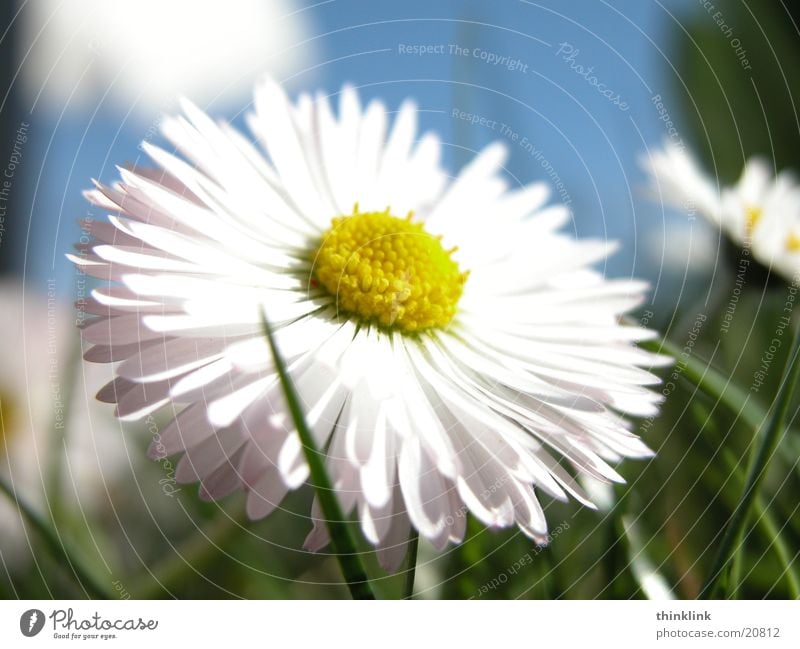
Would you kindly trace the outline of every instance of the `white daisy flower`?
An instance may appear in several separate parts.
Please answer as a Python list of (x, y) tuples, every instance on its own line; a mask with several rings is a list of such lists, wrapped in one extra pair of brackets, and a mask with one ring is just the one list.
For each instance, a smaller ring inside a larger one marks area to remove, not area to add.
[(737, 246), (749, 248), (756, 260), (766, 267), (773, 269), (791, 281), (795, 280), (800, 269), (800, 184), (794, 174), (784, 171), (775, 176), (766, 160), (757, 156), (746, 161), (741, 177), (734, 186), (719, 188), (717, 182), (703, 172), (696, 161), (686, 149), (668, 141), (663, 150), (642, 157), (643, 167), (649, 172), (654, 196), (666, 203), (690, 212), (699, 212), (723, 230)]
[[(612, 242), (569, 238), (558, 231), (570, 218), (564, 206), (547, 206), (548, 188), (539, 183), (511, 190), (500, 176), (506, 149), (498, 144), (487, 147), (452, 180), (439, 165), (440, 141), (429, 133), (418, 140), (415, 105), (405, 102), (391, 124), (386, 107), (376, 101), (363, 108), (353, 88), (341, 90), (337, 117), (327, 97), (302, 95), (293, 106), (277, 83), (266, 82), (258, 89), (249, 123), (263, 152), (225, 123), (216, 123), (187, 101), (183, 117), (165, 120), (164, 133), (182, 156), (144, 144), (161, 171), (121, 169), (122, 181), (112, 188), (97, 184), (87, 197), (112, 215), (90, 226), (96, 241), (73, 260), (109, 284), (95, 291), (89, 309), (99, 317), (83, 329), (90, 361), (118, 362), (116, 380), (101, 391), (122, 419), (137, 419), (164, 408), (177, 414), (150, 455), (184, 453), (175, 471), (180, 482), (199, 481), (201, 497), (216, 500), (240, 488), (247, 491), (247, 512), (254, 520), (266, 516), (309, 477), (301, 443), (288, 415), (261, 324), (262, 311), (269, 317), (344, 512), (357, 514), (366, 538), (377, 547), (382, 564), (391, 571), (401, 562), (412, 525), (438, 548), (463, 539), (467, 511), (491, 528), (517, 526), (533, 539), (543, 541), (548, 530), (536, 490), (563, 501), (569, 494), (591, 507), (573, 472), (608, 481), (623, 480), (608, 462), (652, 455), (622, 415), (653, 416), (660, 399), (646, 387), (659, 382), (646, 368), (666, 360), (633, 345), (653, 333), (620, 323), (619, 315), (641, 304), (646, 285), (636, 280), (608, 280), (589, 268), (616, 248)], [(306, 547), (315, 551), (327, 545), (327, 533), (316, 505)]]

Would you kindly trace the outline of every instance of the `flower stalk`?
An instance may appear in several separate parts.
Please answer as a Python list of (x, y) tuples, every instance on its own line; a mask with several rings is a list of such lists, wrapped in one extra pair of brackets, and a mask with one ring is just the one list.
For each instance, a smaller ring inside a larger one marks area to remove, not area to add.
[(417, 560), (419, 537), (418, 532), (413, 527), (409, 538), (408, 559), (408, 566), (405, 574), (403, 599), (413, 599), (415, 576)]
[(310, 475), (341, 570), (354, 599), (375, 599), (355, 545), (346, 527), (345, 519), (324, 465), (321, 453), (317, 448), (302, 411), (297, 393), (276, 343), (266, 313), (262, 311), (262, 326), (270, 347), (275, 368), (280, 381), (286, 403), (302, 445), (305, 458), (310, 470)]

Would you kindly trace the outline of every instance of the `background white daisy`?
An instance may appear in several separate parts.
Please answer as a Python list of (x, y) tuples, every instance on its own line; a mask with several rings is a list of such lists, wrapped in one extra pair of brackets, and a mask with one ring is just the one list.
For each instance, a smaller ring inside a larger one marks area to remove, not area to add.
[(794, 281), (800, 268), (800, 183), (790, 171), (783, 171), (775, 175), (766, 159), (759, 157), (750, 158), (746, 163), (739, 179), (734, 185), (722, 187), (702, 170), (686, 148), (667, 141), (663, 150), (648, 153), (641, 158), (642, 164), (650, 175), (651, 193), (654, 198), (691, 214), (699, 213), (721, 228), (736, 246), (752, 249), (753, 256), (767, 268), (772, 268), (790, 281)]

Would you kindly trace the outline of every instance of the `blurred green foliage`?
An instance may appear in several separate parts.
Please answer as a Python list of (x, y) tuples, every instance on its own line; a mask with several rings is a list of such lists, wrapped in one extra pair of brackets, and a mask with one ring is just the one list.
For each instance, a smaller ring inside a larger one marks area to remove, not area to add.
[(684, 106), (683, 114), (691, 137), (691, 144), (704, 157), (709, 169), (715, 169), (723, 182), (731, 182), (739, 176), (745, 157), (762, 153), (779, 168), (797, 168), (800, 140), (800, 6), (797, 2), (767, 1), (714, 0), (711, 12), (696, 7), (685, 31), (675, 26), (675, 45), (672, 58), (676, 64), (675, 86)]

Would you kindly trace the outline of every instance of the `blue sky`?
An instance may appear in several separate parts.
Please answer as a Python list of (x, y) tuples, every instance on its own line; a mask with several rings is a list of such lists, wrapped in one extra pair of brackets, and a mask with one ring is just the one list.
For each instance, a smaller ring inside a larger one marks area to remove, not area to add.
[[(509, 146), (508, 172), (512, 182), (559, 181), (564, 184), (553, 199), (568, 201), (574, 216), (576, 234), (619, 239), (624, 245), (606, 269), (609, 274), (657, 277), (660, 264), (646, 244), (663, 226), (662, 210), (640, 195), (644, 179), (636, 161), (645, 147), (660, 144), (667, 132), (652, 98), (658, 94), (680, 132), (682, 123), (676, 79), (670, 64), (682, 21), (703, 11), (695, 1), (591, 0), (526, 2), (514, 0), (372, 2), (337, 0), (328, 2), (297, 3), (299, 17), (308, 21), (310, 38), (285, 53), (289, 57), (305, 50), (305, 66), (284, 80), (291, 92), (320, 89), (335, 94), (345, 81), (357, 86), (365, 99), (380, 98), (393, 109), (407, 96), (413, 96), (422, 110), (421, 126), (438, 132), (445, 143), (447, 167), (457, 169), (475, 151), (495, 139), (505, 139)], [(31, 222), (24, 263), (27, 283), (41, 284), (49, 277), (68, 278), (71, 271), (62, 255), (77, 236), (76, 219), (88, 212), (80, 193), (92, 176), (111, 181), (117, 176), (113, 165), (138, 158), (137, 144), (157, 120), (159, 115), (131, 114), (100, 99), (88, 112), (62, 111), (62, 107), (39, 104), (30, 118), (34, 125), (26, 154), (24, 220)], [(250, 97), (205, 106), (212, 114), (238, 120)]]

